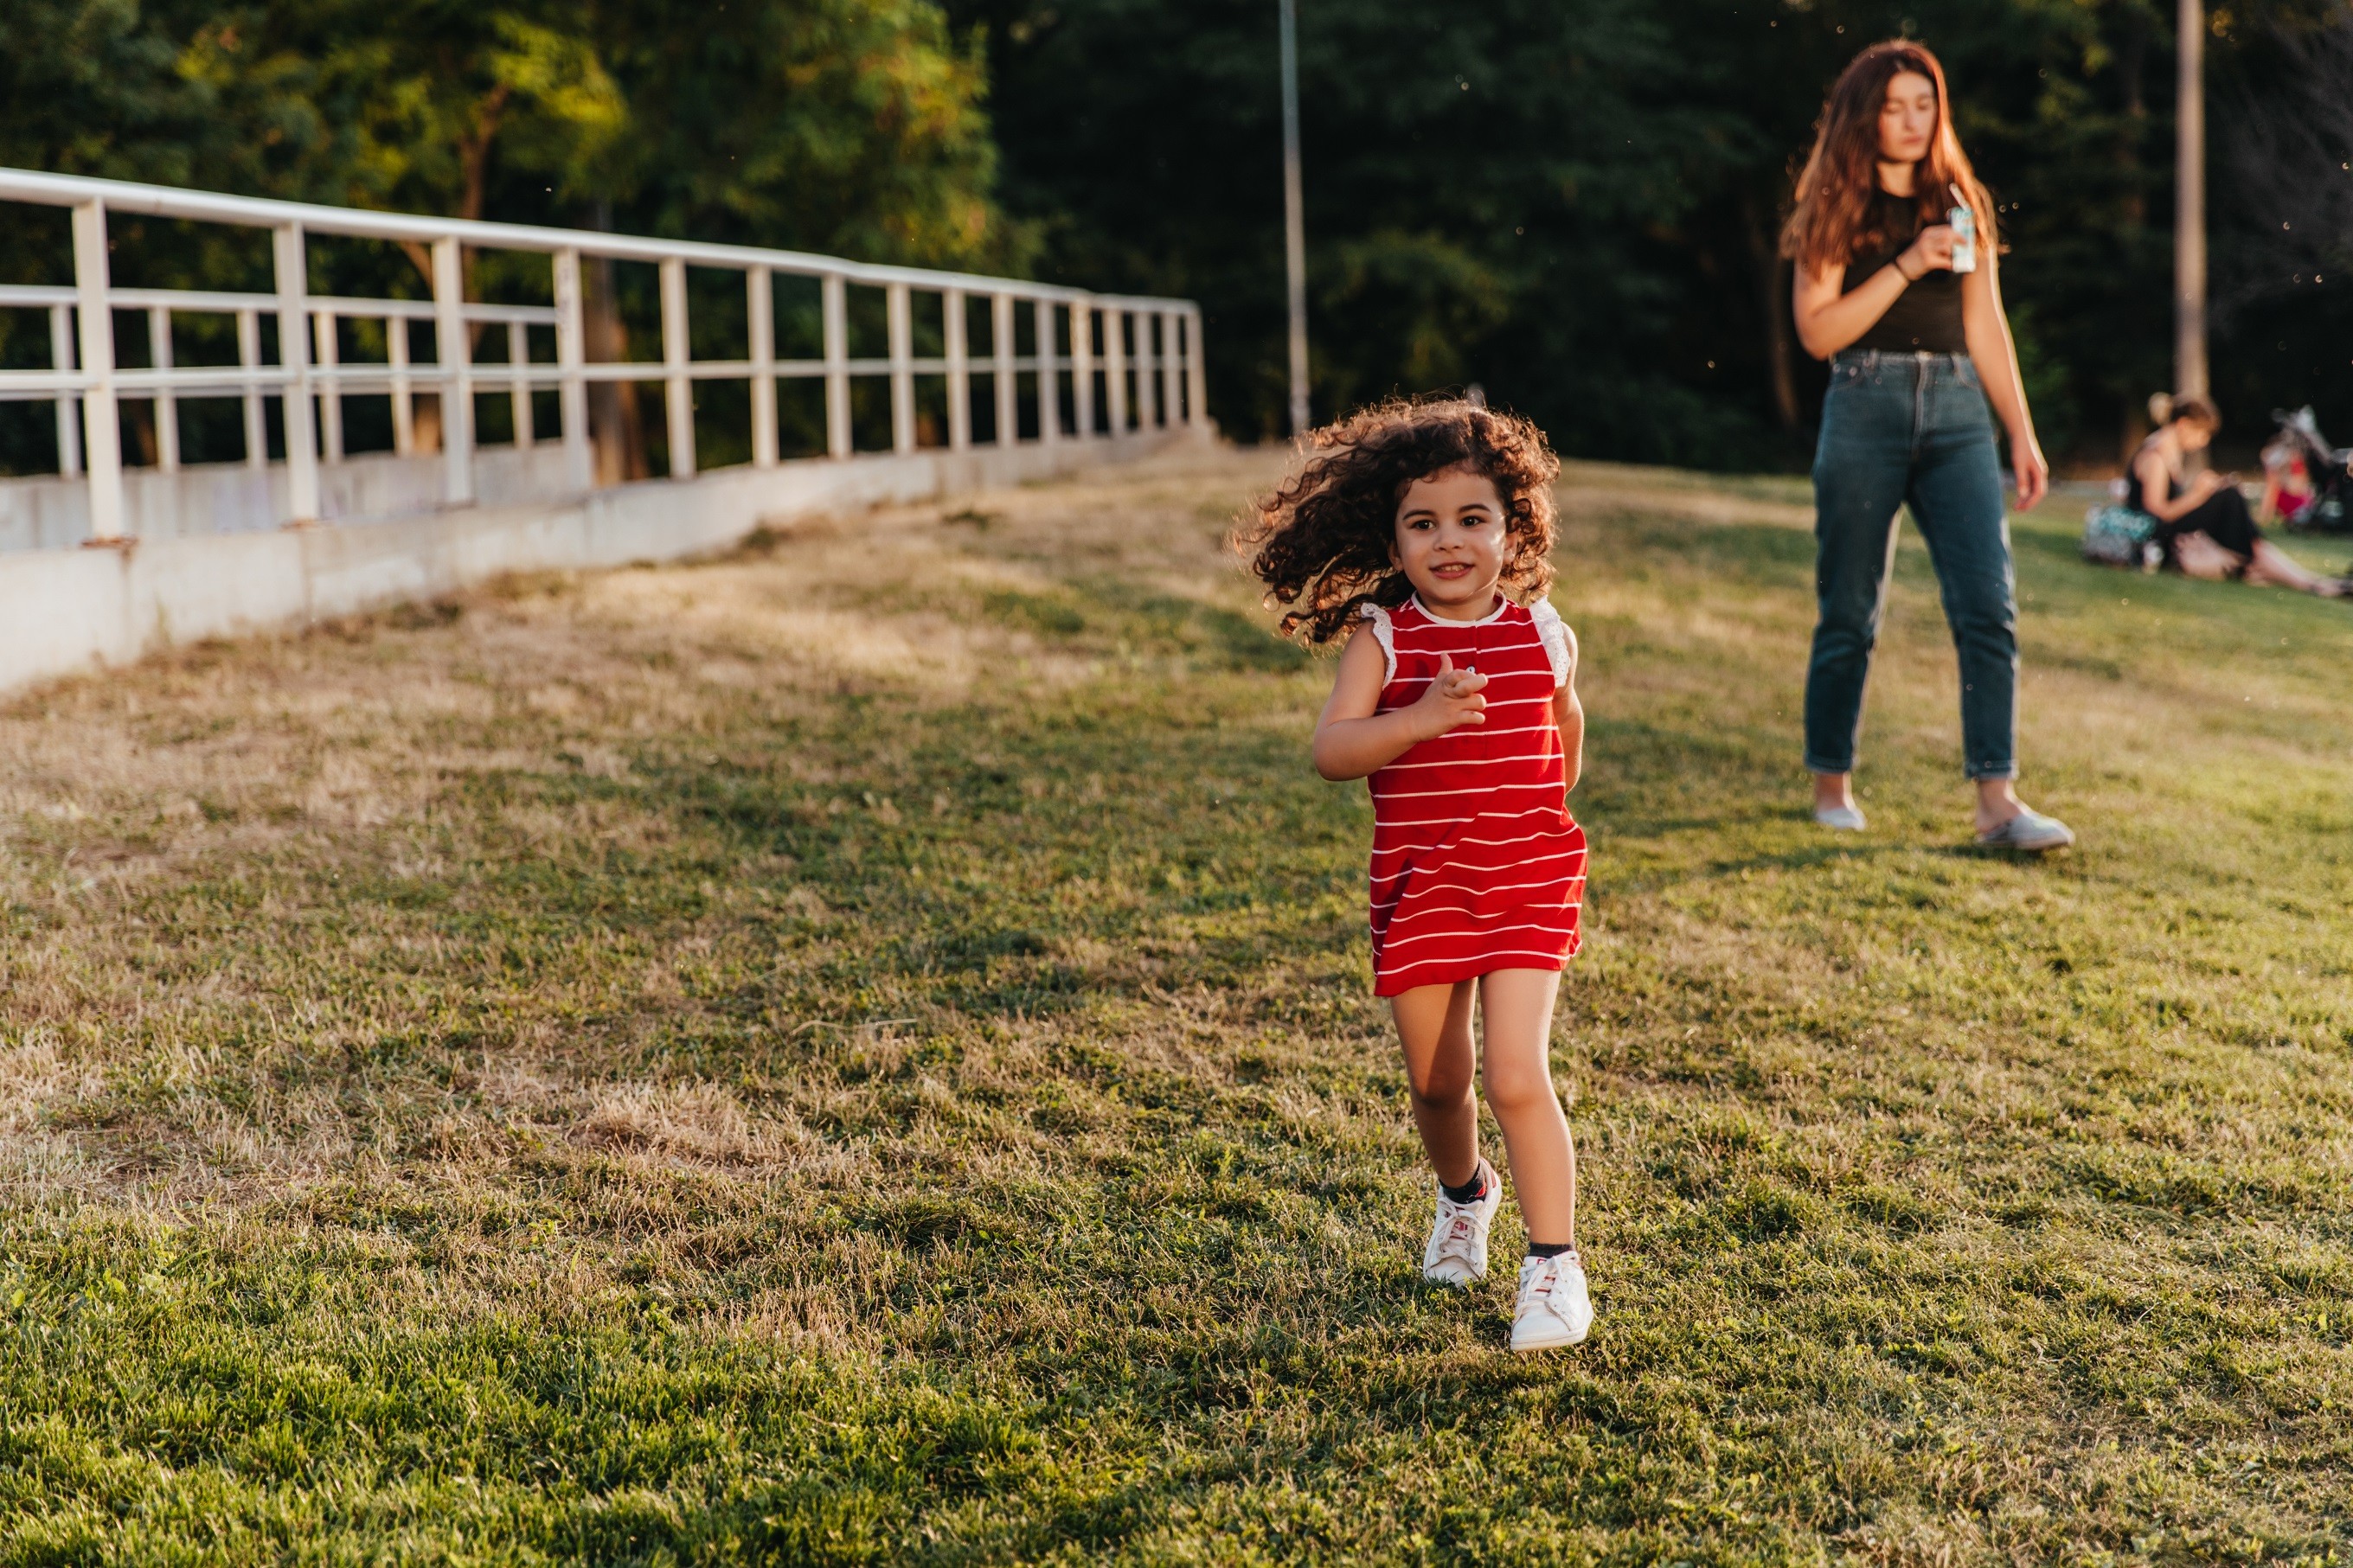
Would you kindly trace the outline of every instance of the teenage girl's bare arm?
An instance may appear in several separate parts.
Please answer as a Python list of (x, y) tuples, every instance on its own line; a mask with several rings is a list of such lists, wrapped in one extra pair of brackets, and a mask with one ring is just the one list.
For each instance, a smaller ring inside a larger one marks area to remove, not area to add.
[(1359, 626), (1342, 653), (1334, 689), (1317, 723), (1313, 748), (1314, 763), (1320, 775), (1333, 782), (1363, 777), (1378, 770), (1418, 743), (1444, 734), (1461, 724), (1483, 724), (1487, 677), (1475, 671), (1455, 671), (1449, 658), (1442, 658), (1439, 672), (1416, 703), (1385, 714), (1377, 711), (1388, 668), (1382, 649), (1368, 627)]
[(1564, 753), (1567, 788), (1572, 791), (1580, 780), (1585, 721), (1584, 710), (1575, 689), (1578, 647), (1574, 632), (1566, 628), (1569, 656), (1569, 673), (1556, 692), (1552, 709), (1559, 731)]
[(1953, 237), (1949, 226), (1936, 225), (1922, 229), (1910, 247), (1851, 292), (1842, 292), (1847, 268), (1842, 265), (1813, 270), (1800, 265), (1794, 270), (1793, 310), (1799, 341), (1811, 356), (1824, 360), (1850, 346), (1880, 320), (1909, 286), (1931, 269), (1950, 268)]
[(2144, 450), (2134, 461), (2134, 474), (2139, 481), (2140, 498), (2138, 509), (2164, 521), (2172, 522), (2198, 509), (2221, 485), (2211, 470), (2198, 473), (2179, 500), (2169, 498), (2170, 476), (2163, 458), (2154, 450)]
[(2026, 397), (2013, 339), (2000, 294), (1998, 258), (1995, 246), (1980, 246), (1978, 269), (1964, 276), (1962, 294), (1965, 339), (1991, 408), (2006, 428), (2018, 489), (2018, 510), (2030, 510), (2048, 491), (2049, 466), (2040, 447)]

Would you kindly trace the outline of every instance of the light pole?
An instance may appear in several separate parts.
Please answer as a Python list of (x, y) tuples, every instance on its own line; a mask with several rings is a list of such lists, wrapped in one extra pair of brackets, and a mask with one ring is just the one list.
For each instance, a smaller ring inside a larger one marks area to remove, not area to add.
[(1294, 437), (1304, 433), (1311, 422), (1309, 386), (1305, 268), (1297, 79), (1295, 0), (1280, 0), (1280, 46), (1284, 167), (1285, 244), (1289, 321), (1288, 334), (1291, 430)]
[(2207, 288), (2202, 58), (2206, 22), (2202, 0), (2179, 0), (2178, 19), (2177, 189), (2175, 318), (2175, 391), (2203, 395), (2209, 391), (2206, 319)]

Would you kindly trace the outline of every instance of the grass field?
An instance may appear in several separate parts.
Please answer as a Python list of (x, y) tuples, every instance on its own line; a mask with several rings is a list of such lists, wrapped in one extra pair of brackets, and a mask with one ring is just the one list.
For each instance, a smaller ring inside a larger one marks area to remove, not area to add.
[(273, 641), (203, 647), (0, 706), (0, 1563), (2280, 1563), (2353, 1560), (2353, 608), (2080, 565), (2063, 506), (2021, 523), (2026, 795), (2079, 828), (2082, 849), (2042, 865), (1969, 852), (1950, 656), (1921, 552), (1908, 541), (1871, 704), (1861, 838), (1829, 839), (1805, 821), (1795, 755), (1812, 548), (1801, 485), (1573, 468), (1556, 601), (1585, 643), (1591, 939), (1563, 992), (1555, 1060), (1585, 1159), (1583, 1236), (1600, 1319), (1584, 1349), (1532, 1360), (1504, 1351), (1515, 1221), (1498, 1226), (1503, 1275), (1468, 1298), (1417, 1282), (1429, 1198), (1362, 939), (1363, 788), (1318, 782), (1304, 750), (1329, 668), (1278, 643), (1218, 542), (1275, 459), (1246, 454), (786, 532), (715, 563), (536, 581)]

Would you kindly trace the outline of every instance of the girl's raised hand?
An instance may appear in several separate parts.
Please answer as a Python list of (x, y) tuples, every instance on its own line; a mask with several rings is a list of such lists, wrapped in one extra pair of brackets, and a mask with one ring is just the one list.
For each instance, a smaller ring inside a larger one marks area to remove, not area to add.
[(1932, 270), (1949, 270), (1952, 267), (1955, 235), (1949, 224), (1938, 224), (1922, 227), (1905, 254), (1911, 258), (1909, 265), (1900, 268), (1904, 276), (1914, 280)]
[(1415, 719), (1417, 731), (1426, 739), (1434, 739), (1465, 724), (1483, 724), (1486, 703), (1482, 693), (1490, 678), (1474, 670), (1456, 671), (1449, 656), (1441, 655), (1439, 670), (1409, 710)]

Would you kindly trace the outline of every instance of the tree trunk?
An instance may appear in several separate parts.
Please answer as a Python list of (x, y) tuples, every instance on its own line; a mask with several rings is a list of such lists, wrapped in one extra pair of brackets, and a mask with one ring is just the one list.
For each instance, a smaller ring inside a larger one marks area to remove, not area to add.
[(2139, 174), (2147, 113), (2143, 79), (2148, 37), (2147, 26), (2140, 13), (2127, 9), (2122, 19), (2124, 36), (2117, 51), (2118, 71), (2124, 88), (2124, 121), (2116, 142), (2116, 160), (2126, 184), (2125, 213), (2126, 222), (2137, 228), (2147, 221), (2147, 203)]
[(2178, 16), (2178, 157), (2176, 199), (2176, 392), (2202, 395), (2208, 391), (2207, 334), (2206, 331), (2207, 272), (2205, 218), (2205, 159), (2202, 65), (2206, 16), (2202, 0), (2180, 0)]
[[(2143, 80), (2149, 31), (2140, 12), (2128, 8), (2123, 15), (2124, 37), (2118, 51), (2118, 68), (2124, 89), (2124, 121), (2116, 142), (2116, 160), (2126, 190), (2124, 206), (2125, 223), (2137, 231), (2147, 222), (2147, 202), (2140, 174), (2147, 113)], [(2128, 390), (2120, 395), (2119, 460), (2128, 468), (2145, 433), (2143, 401)]]
[(1752, 191), (1742, 195), (1743, 218), (1758, 292), (1758, 303), (1764, 324), (1768, 378), (1776, 420), (1781, 430), (1794, 434), (1800, 428), (1800, 413), (1794, 359), (1790, 274), (1759, 203)]
[(159, 445), (155, 416), (155, 404), (151, 401), (123, 404), (126, 421), (130, 426), (134, 445), (139, 454), (139, 460), (143, 466), (153, 467), (159, 464)]
[[(636, 384), (596, 382), (588, 387), (589, 425), (597, 485), (609, 485), (649, 478), (649, 469)], [(621, 363), (628, 358), (626, 331), (620, 317), (613, 265), (609, 258), (591, 257), (585, 267), (584, 331), (586, 353), (588, 363)], [(594, 209), (589, 226), (600, 231), (610, 230), (610, 205), (600, 201)]]

